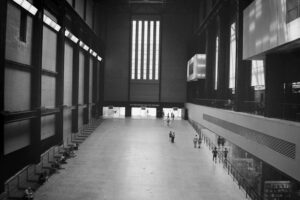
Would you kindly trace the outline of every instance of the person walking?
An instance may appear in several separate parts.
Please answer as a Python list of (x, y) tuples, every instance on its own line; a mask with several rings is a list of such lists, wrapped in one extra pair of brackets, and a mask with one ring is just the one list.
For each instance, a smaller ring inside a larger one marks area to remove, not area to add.
[(171, 142), (174, 143), (175, 141), (175, 130), (172, 134)]
[(198, 148), (200, 148), (201, 147), (202, 139), (199, 135), (198, 142)]
[(170, 131), (169, 134), (169, 141), (172, 142), (172, 131)]
[(197, 135), (196, 135), (193, 140), (194, 146), (194, 148), (197, 148), (197, 142), (198, 140)]
[(212, 152), (213, 156), (213, 161), (216, 162), (217, 162), (217, 156), (218, 152), (216, 147), (215, 146)]

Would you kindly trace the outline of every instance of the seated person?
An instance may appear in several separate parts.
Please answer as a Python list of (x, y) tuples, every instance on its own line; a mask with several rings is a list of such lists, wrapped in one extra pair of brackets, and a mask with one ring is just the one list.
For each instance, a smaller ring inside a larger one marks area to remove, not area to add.
[(65, 164), (66, 163), (66, 159), (67, 159), (65, 155), (64, 154), (60, 156), (62, 157), (59, 158), (59, 163)]
[(33, 200), (34, 197), (32, 188), (30, 187), (29, 187), (25, 189), (24, 192), (24, 200)]
[(45, 183), (48, 179), (48, 174), (45, 170), (43, 173), (41, 173), (38, 180), (39, 184), (41, 184), (41, 185)]

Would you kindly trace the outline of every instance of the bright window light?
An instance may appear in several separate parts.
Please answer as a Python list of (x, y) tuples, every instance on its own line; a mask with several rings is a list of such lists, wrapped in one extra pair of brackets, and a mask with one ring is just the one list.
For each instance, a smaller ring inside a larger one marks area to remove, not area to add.
[(102, 61), (102, 58), (99, 56), (97, 56), (98, 61)]
[(160, 21), (137, 20), (132, 20), (132, 29), (131, 64), (131, 79), (144, 80), (159, 80), (159, 69), (160, 47)]
[(230, 64), (229, 81), (229, 88), (232, 88), (233, 94), (235, 90), (235, 82), (236, 64), (236, 31), (235, 24), (234, 22), (231, 26), (230, 46)]
[(160, 43), (159, 45), (160, 41), (160, 22), (158, 21), (156, 21), (156, 41), (155, 46), (156, 44), (156, 48), (155, 53), (156, 51), (155, 58), (155, 80), (158, 80), (159, 70), (159, 49)]
[(150, 21), (150, 48), (149, 52), (150, 50), (149, 55), (149, 79), (152, 80), (153, 78), (153, 47), (154, 49), (153, 37), (154, 33), (153, 35), (154, 29), (154, 22), (152, 21)]
[(34, 6), (29, 2), (25, 0), (13, 0), (13, 1), (29, 12), (33, 15), (35, 15), (37, 11), (37, 8)]
[(142, 21), (139, 21), (138, 24), (138, 58), (137, 62), (138, 60), (137, 67), (137, 79), (141, 79), (141, 55), (142, 39)]
[(97, 53), (95, 52), (94, 52), (91, 54), (95, 57), (97, 57)]
[(135, 49), (136, 43), (136, 21), (134, 21), (136, 20), (132, 21), (132, 49), (131, 56), (132, 58), (131, 62), (132, 60), (131, 67), (131, 79), (135, 79), (135, 73), (136, 65), (135, 67), (136, 62), (135, 64), (136, 54), (136, 47)]
[(215, 59), (215, 76), (214, 85), (214, 89), (217, 90), (218, 84), (218, 69), (219, 53), (219, 38), (217, 35), (216, 40)]
[(43, 17), (43, 19), (44, 23), (45, 23), (58, 32), (61, 28), (58, 24), (49, 17), (48, 16), (44, 14)]
[[(254, 86), (256, 90), (258, 88), (263, 89), (265, 88), (265, 84), (264, 69), (264, 64), (262, 60), (252, 60), (252, 71), (251, 82), (251, 86)], [(256, 87), (259, 86), (261, 87)]]
[(148, 21), (144, 21), (144, 59), (143, 57), (144, 61), (143, 74), (143, 78), (144, 80), (147, 79), (147, 58), (148, 50), (147, 52), (148, 44)]
[(79, 41), (79, 46), (81, 47), (86, 51), (88, 51), (90, 49), (90, 51), (89, 51), (92, 55), (91, 51), (92, 51), (87, 45), (81, 41)]

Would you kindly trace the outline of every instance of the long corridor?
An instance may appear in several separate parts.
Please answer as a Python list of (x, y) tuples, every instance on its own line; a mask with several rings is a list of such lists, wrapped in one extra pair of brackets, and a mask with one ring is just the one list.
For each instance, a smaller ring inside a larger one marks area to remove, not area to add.
[[(68, 164), (64, 165), (64, 169), (50, 177), (49, 181), (38, 190), (35, 195), (35, 199), (40, 200), (77, 200), (81, 199), (88, 200), (179, 200), (240, 200), (245, 199), (245, 194), (238, 187), (231, 177), (225, 172), (220, 164), (216, 164), (212, 162), (212, 154), (203, 143), (202, 148), (198, 149), (193, 148), (193, 139), (195, 132), (187, 121), (174, 121), (169, 128), (160, 120), (124, 119), (106, 119), (85, 142), (81, 145), (76, 157), (68, 160)], [(175, 144), (169, 142), (168, 134), (170, 130), (175, 131), (176, 135)]]

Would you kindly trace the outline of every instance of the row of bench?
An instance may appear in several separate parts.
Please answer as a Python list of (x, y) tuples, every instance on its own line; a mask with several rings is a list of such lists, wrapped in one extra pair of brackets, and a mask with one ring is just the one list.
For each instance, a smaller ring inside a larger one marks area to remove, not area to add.
[(89, 124), (85, 125), (76, 133), (71, 133), (71, 141), (69, 141), (67, 145), (54, 146), (50, 148), (45, 152), (41, 156), (40, 162), (37, 164), (31, 164), (26, 166), (17, 173), (12, 177), (5, 182), (5, 193), (0, 199), (4, 200), (7, 199), (23, 199), (24, 191), (26, 188), (30, 187), (36, 190), (40, 186), (38, 178), (42, 173), (46, 172), (51, 175), (51, 170), (53, 170), (52, 163), (53, 163), (62, 156), (64, 152), (74, 148), (76, 144), (78, 145), (84, 141), (100, 124), (103, 121), (100, 119), (93, 119)]

